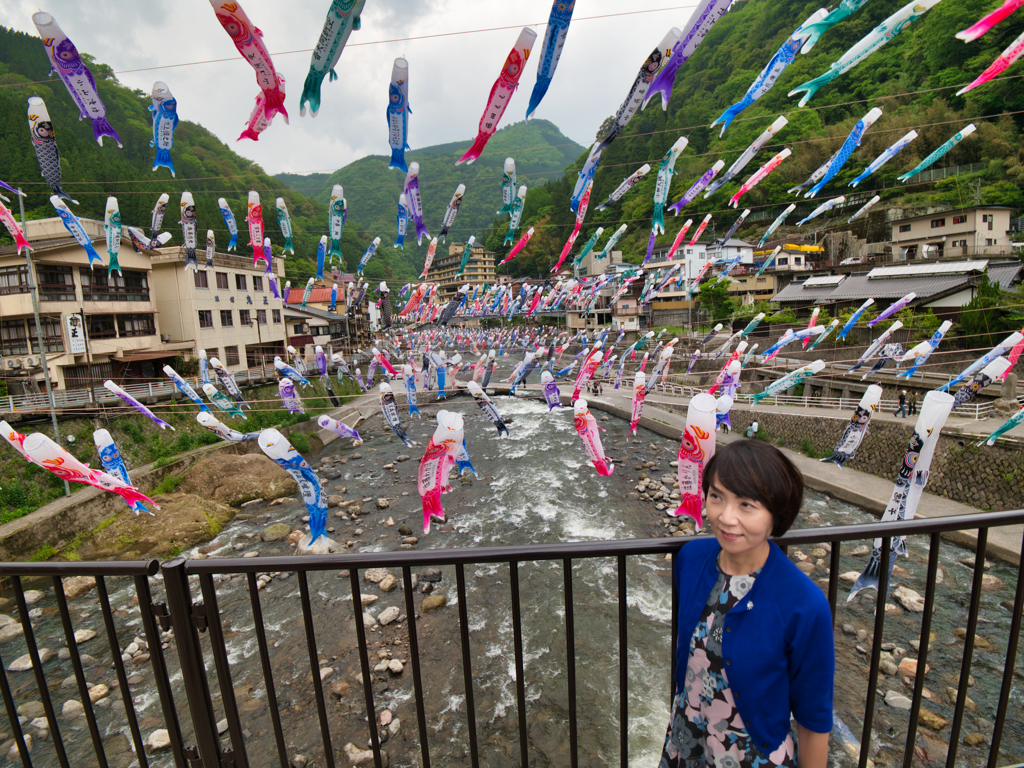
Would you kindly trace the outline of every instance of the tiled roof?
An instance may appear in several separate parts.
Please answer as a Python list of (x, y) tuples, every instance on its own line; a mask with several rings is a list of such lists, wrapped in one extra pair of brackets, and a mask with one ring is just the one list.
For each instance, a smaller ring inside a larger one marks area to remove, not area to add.
[[(330, 303), (332, 287), (313, 286), (308, 303)], [(292, 287), (287, 297), (285, 297), (285, 303), (292, 304), (301, 304), (305, 289), (305, 285), (300, 287)], [(339, 296), (342, 290), (339, 286)]]

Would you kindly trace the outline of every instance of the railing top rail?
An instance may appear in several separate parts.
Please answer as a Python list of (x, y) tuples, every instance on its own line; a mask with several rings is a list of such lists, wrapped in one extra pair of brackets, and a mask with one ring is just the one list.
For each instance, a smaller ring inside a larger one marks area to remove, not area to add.
[(84, 576), (156, 576), (160, 569), (160, 562), (155, 559), (145, 561), (39, 562), (0, 562), (0, 576), (5, 575), (36, 576), (40, 577), (49, 576), (67, 577)]
[[(163, 566), (183, 566), (187, 574), (233, 574), (285, 571), (315, 571), (339, 568), (396, 567), (407, 565), (444, 565), (518, 561), (532, 561), (672, 553), (692, 538), (671, 538), (542, 544), (508, 547), (482, 547), (417, 551), (372, 552), (330, 555), (311, 555), (298, 558), (293, 555), (254, 559), (226, 558), (195, 560), (179, 558), (166, 562)], [(897, 523), (884, 522), (791, 530), (775, 541), (785, 545), (857, 540), (1014, 525), (1024, 523), (1024, 509), (904, 521)]]

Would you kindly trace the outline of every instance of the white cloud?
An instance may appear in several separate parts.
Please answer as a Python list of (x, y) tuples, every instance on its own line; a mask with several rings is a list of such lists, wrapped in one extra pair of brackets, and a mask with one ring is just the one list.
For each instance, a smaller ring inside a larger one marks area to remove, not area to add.
[[(80, 0), (51, 0), (45, 5), (77, 47), (114, 68), (123, 84), (149, 93), (155, 80), (167, 82), (178, 101), (180, 117), (201, 123), (233, 148), (272, 173), (330, 171), (366, 155), (389, 153), (385, 113), (393, 58), (404, 56), (410, 61), (410, 143), (413, 148), (473, 138), (490, 88), (518, 34), (515, 29), (449, 35), (461, 31), (536, 24), (539, 48), (550, 7), (550, 0), (461, 0), (366, 0), (361, 29), (353, 33), (337, 67), (339, 80), (322, 84), (322, 108), (315, 119), (298, 115), (298, 99), (309, 65), (310, 53), (279, 53), (311, 48), (316, 42), (330, 2), (324, 0), (281, 3), (268, 0), (244, 0), (243, 8), (263, 34), (278, 71), (286, 77), (290, 126), (278, 118), (258, 142), (236, 141), (250, 113), (258, 90), (253, 71), (238, 54), (207, 3), (163, 3), (135, 0), (107, 0), (84, 11)], [(610, 0), (579, 2), (556, 76), (536, 116), (553, 121), (566, 135), (586, 146), (603, 119), (617, 109), (645, 56), (671, 26), (682, 26), (691, 11), (684, 9), (589, 20), (582, 17), (643, 10)], [(37, 0), (9, 0), (0, 7), (0, 24), (36, 35), (30, 15), (38, 9)], [(516, 93), (501, 124), (522, 120), (536, 76), (538, 56), (532, 56)], [(429, 35), (447, 36), (367, 45), (363, 43)], [(229, 59), (229, 61), (172, 67), (166, 65)], [(663, 4), (646, 3), (645, 8), (659, 8)], [(145, 72), (124, 71), (161, 66)]]

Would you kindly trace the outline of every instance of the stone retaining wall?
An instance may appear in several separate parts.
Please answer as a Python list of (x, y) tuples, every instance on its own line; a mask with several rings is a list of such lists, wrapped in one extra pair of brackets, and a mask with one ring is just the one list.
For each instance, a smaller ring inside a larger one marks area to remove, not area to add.
[[(998, 511), (1024, 508), (1024, 450), (1018, 441), (1007, 441), (991, 447), (976, 447), (978, 437), (954, 433), (941, 435), (930, 469), (927, 492), (987, 511)], [(821, 415), (804, 416), (735, 409), (730, 416), (734, 432), (742, 432), (756, 419), (759, 425), (760, 436), (775, 444), (806, 453), (808, 447), (819, 456), (829, 455), (847, 423), (846, 419)], [(848, 467), (884, 478), (894, 478), (907, 448), (916, 419), (908, 416), (905, 423), (873, 422), (856, 456), (848, 463)], [(685, 414), (685, 407), (658, 405)]]

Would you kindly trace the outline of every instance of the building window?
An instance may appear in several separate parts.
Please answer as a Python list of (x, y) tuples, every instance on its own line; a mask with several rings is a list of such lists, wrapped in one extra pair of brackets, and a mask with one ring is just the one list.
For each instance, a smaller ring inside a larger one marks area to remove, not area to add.
[(115, 273), (111, 274), (105, 269), (91, 269), (84, 267), (79, 269), (84, 300), (97, 301), (149, 301), (148, 281), (146, 272), (134, 270), (124, 270), (122, 274)]
[(238, 346), (227, 346), (225, 349), (225, 355), (226, 359), (225, 364), (228, 366), (239, 365), (239, 353)]
[(120, 336), (125, 337), (135, 337), (140, 336), (155, 335), (155, 329), (154, 316), (151, 314), (119, 314), (117, 317), (117, 324)]
[(76, 299), (72, 267), (68, 266), (41, 264), (37, 264), (36, 274), (39, 285), (40, 299), (47, 301), (73, 301)]
[(253, 290), (257, 292), (263, 292), (263, 276), (253, 276)]
[(194, 284), (196, 288), (209, 289), (208, 274), (206, 271), (196, 271), (194, 274)]
[(229, 288), (228, 277), (228, 273), (224, 273), (216, 272), (216, 282), (218, 290), (226, 290)]
[(29, 349), (27, 332), (24, 319), (0, 321), (0, 354), (7, 356), (28, 354)]
[(952, 247), (967, 247), (968, 240), (964, 239), (956, 240), (952, 241)]
[(945, 226), (945, 218), (935, 219), (930, 221), (931, 228), (937, 228)]
[(117, 334), (116, 331), (115, 315), (87, 315), (88, 339), (100, 339), (115, 338)]
[(233, 317), (232, 312), (229, 308), (228, 310), (220, 310), (220, 321), (222, 327), (233, 327)]
[(903, 233), (904, 232), (908, 232), (912, 229), (910, 224), (904, 224), (899, 226), (899, 232)]
[(236, 289), (243, 291), (247, 290), (246, 274), (235, 274)]
[(0, 295), (6, 294), (21, 293), (28, 292), (27, 267), (24, 265), (14, 266), (0, 268)]
[(219, 352), (219, 348), (206, 348), (205, 351), (207, 355), (208, 360), (218, 356)]
[(198, 310), (199, 327), (202, 329), (209, 328), (213, 328), (213, 315), (212, 310)]
[(994, 246), (995, 244), (995, 240), (990, 238), (986, 238), (985, 243), (986, 246)]
[(301, 323), (297, 323), (293, 326), (294, 328), (294, 333), (298, 335), (303, 333), (303, 324)]
[[(40, 320), (45, 352), (64, 352), (63, 338), (60, 318), (43, 316)], [(27, 322), (30, 342), (33, 352), (39, 353), (38, 342), (34, 318), (28, 318)]]
[(994, 216), (991, 214), (982, 214), (982, 222), (991, 224), (994, 220)]
[(250, 310), (243, 310), (239, 309), (239, 324), (242, 325), (247, 326), (251, 324)]
[(267, 319), (266, 310), (256, 310), (257, 325), (267, 325)]
[(952, 221), (953, 225), (966, 223), (967, 218), (966, 215), (957, 215), (959, 216), (954, 216)]
[(798, 256), (794, 256), (794, 265), (801, 265), (802, 261), (802, 257)]
[(781, 257), (777, 259), (776, 264), (779, 266), (787, 266), (788, 264), (788, 257)]
[(281, 315), (281, 311), (277, 309), (272, 309), (272, 320), (274, 324), (279, 324), (282, 322)]

